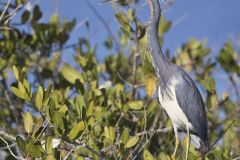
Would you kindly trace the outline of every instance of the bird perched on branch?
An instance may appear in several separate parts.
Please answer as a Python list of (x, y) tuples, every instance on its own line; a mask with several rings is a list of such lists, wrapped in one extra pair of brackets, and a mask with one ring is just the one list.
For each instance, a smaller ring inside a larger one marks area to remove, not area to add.
[(161, 10), (159, 0), (147, 0), (150, 7), (151, 14), (149, 23), (147, 27), (148, 49), (152, 61), (152, 65), (155, 71), (156, 75), (158, 79), (158, 95), (159, 101), (161, 105), (164, 109), (170, 118), (174, 129), (176, 139), (175, 148), (173, 154), (175, 158), (178, 147), (180, 135), (186, 137), (187, 135), (186, 159), (188, 159), (188, 155), (190, 143), (192, 143), (200, 152), (203, 157), (208, 150), (209, 146), (208, 139), (207, 126), (207, 122), (206, 113), (203, 101), (200, 93), (194, 82), (186, 72), (179, 66), (170, 62), (164, 55), (161, 50), (161, 47), (159, 43), (158, 32), (158, 28), (159, 22), (161, 15)]

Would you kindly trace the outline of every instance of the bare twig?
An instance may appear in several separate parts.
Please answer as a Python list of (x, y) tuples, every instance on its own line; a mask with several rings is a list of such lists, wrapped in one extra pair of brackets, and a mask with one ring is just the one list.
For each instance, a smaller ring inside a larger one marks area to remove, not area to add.
[(75, 146), (82, 147), (86, 148), (88, 150), (97, 156), (102, 160), (104, 159), (101, 154), (97, 152), (92, 148), (84, 143), (79, 143), (75, 141), (73, 142), (61, 139), (66, 143), (71, 144)]
[(0, 22), (1, 22), (10, 4), (11, 0), (8, 0), (8, 1), (5, 7), (4, 8), (4, 9), (0, 17)]
[(196, 63), (196, 61), (190, 61), (190, 62), (182, 64), (180, 65), (183, 67), (190, 65), (192, 65)]
[(147, 140), (141, 147), (138, 151), (137, 153), (133, 158), (133, 160), (135, 160), (140, 153), (143, 149), (145, 146), (150, 140), (153, 136), (155, 134), (152, 134), (149, 138), (148, 140), (147, 138)]
[(49, 123), (48, 119), (46, 123), (39, 134), (35, 140), (35, 142), (39, 139), (42, 134), (48, 125)]
[[(142, 131), (146, 132), (147, 124), (147, 113), (146, 108), (148, 104), (149, 104), (149, 100), (146, 106), (145, 104), (144, 107), (144, 130)], [(148, 135), (146, 134), (145, 133), (146, 141), (148, 139)]]
[(14, 154), (10, 147), (10, 146), (6, 140), (1, 136), (0, 135), (0, 139), (6, 144), (9, 151), (12, 156), (17, 159), (23, 159), (21, 157)]
[(240, 157), (236, 157), (238, 158), (234, 158), (233, 160), (240, 160)]
[(74, 148), (71, 148), (71, 149), (64, 158), (63, 160), (67, 160), (70, 155), (73, 151)]
[(13, 30), (13, 28), (9, 27), (0, 27), (0, 30)]
[(120, 50), (120, 46), (109, 26), (109, 25), (105, 20), (92, 5), (89, 1), (90, 0), (85, 0), (85, 2), (93, 12), (96, 16), (102, 23), (106, 29), (110, 36), (114, 42), (115, 43), (116, 51), (119, 52)]
[(14, 141), (17, 139), (13, 136), (1, 130), (0, 131), (0, 136), (2, 136), (9, 140)]
[(228, 129), (232, 127), (232, 125), (238, 120), (234, 119), (228, 126), (220, 135), (210, 146), (209, 148), (204, 155), (206, 155), (216, 144), (224, 135), (228, 130)]
[(118, 71), (117, 75), (119, 78), (121, 80), (126, 84), (131, 87), (136, 88), (142, 87), (145, 85), (143, 84), (133, 84), (127, 81), (121, 76), (119, 72)]
[[(214, 107), (213, 106), (211, 110), (213, 113), (216, 109), (220, 109), (218, 108), (223, 105), (229, 100), (229, 97), (225, 97), (224, 99), (218, 100), (218, 102)], [(218, 107), (218, 106), (219, 106), (219, 107)]]
[(3, 150), (17, 146), (16, 145), (16, 143), (13, 143), (8, 146), (4, 147), (0, 147), (0, 150)]
[(238, 100), (239, 105), (240, 103), (240, 92), (238, 88), (237, 84), (234, 79), (232, 75), (229, 75), (229, 79), (233, 86)]
[(165, 133), (171, 130), (172, 128), (171, 127), (167, 127), (165, 128), (153, 130), (150, 130), (137, 133), (136, 135), (139, 136), (143, 135), (150, 134), (151, 136), (157, 133)]
[[(0, 16), (0, 22), (4, 24), (5, 25), (16, 15), (19, 10), (23, 8), (23, 7), (29, 3), (30, 3), (30, 0), (24, 4), (21, 4), (15, 7), (12, 7), (11, 3), (10, 5), (11, 1), (12, 0), (8, 0), (8, 2), (7, 2), (1, 15)], [(4, 26), (0, 26), (0, 30), (12, 30), (12, 28), (10, 27)], [(4, 14), (8, 11), (6, 10), (10, 7), (13, 10), (7, 15)]]
[(133, 55), (133, 73), (132, 77), (133, 75), (133, 80), (132, 93), (132, 97), (135, 98), (136, 92), (136, 88), (134, 87), (136, 84), (136, 82), (137, 78), (136, 80), (137, 76), (137, 56), (139, 55), (138, 50), (138, 43), (136, 43), (136, 47), (134, 52)]
[(7, 24), (9, 21), (10, 20), (14, 17), (19, 9), (22, 8), (22, 5), (18, 5), (15, 9), (14, 8), (12, 12), (11, 10), (11, 13), (4, 17), (5, 21), (4, 20), (4, 24)]

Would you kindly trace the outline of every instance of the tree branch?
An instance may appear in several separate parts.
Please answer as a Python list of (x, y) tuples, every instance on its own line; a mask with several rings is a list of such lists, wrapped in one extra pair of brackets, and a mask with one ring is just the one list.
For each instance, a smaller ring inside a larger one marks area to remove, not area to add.
[(102, 23), (106, 29), (113, 41), (114, 41), (117, 52), (121, 51), (120, 50), (120, 46), (114, 35), (109, 26), (109, 22), (108, 24), (105, 20), (92, 5), (89, 1), (90, 0), (85, 0), (85, 2), (93, 12), (96, 16)]
[(20, 156), (15, 155), (11, 149), (10, 146), (6, 140), (1, 136), (0, 135), (0, 139), (6, 144), (9, 151), (12, 156), (16, 159), (22, 159), (22, 157)]

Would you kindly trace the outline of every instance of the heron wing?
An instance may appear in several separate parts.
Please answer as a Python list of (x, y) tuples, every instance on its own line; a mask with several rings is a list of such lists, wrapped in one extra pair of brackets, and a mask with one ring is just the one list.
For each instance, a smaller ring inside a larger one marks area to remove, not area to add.
[(177, 73), (179, 74), (180, 72), (182, 81), (183, 82), (176, 85), (176, 97), (178, 104), (181, 108), (185, 114), (188, 120), (192, 125), (194, 128), (193, 132), (203, 141), (207, 141), (208, 137), (207, 132), (207, 122), (206, 113), (203, 101), (200, 93), (194, 82), (187, 74), (187, 73), (180, 68), (181, 71)]

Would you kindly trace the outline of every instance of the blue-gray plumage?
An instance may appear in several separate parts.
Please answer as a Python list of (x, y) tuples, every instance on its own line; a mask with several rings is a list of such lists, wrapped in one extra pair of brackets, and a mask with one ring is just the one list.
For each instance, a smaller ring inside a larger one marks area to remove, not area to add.
[(194, 129), (192, 132), (198, 136), (204, 143), (207, 143), (208, 139), (207, 128), (207, 121), (206, 114), (203, 101), (201, 96), (195, 84), (191, 78), (180, 68), (177, 69), (180, 71), (178, 71), (181, 76), (179, 77), (183, 78), (183, 82), (176, 86), (176, 95), (177, 101), (179, 105), (185, 114), (189, 122), (192, 123)]
[(182, 68), (170, 62), (163, 54), (159, 43), (158, 34), (158, 30), (159, 20), (161, 16), (161, 11), (160, 7), (159, 0), (148, 0), (151, 12), (150, 21), (147, 28), (147, 33), (149, 54), (151, 58), (153, 67), (158, 78), (159, 91), (158, 93), (159, 101), (161, 105), (165, 110), (170, 118), (172, 122), (176, 138), (176, 143), (173, 155), (175, 156), (177, 150), (178, 144), (178, 138), (182, 136), (188, 136), (188, 142), (186, 155), (186, 159), (188, 159), (188, 151), (190, 142), (194, 144), (195, 148), (199, 149), (203, 155), (208, 149), (208, 144), (207, 121), (206, 114), (204, 104), (201, 95), (196, 86), (194, 82)]

